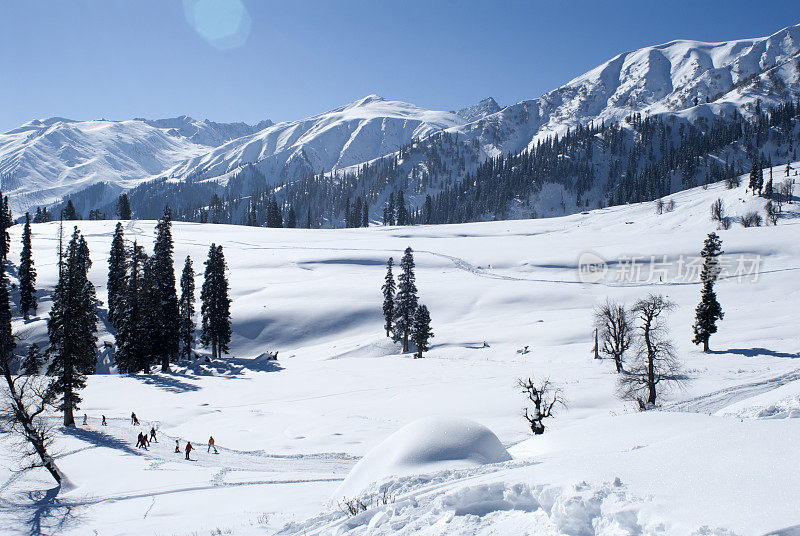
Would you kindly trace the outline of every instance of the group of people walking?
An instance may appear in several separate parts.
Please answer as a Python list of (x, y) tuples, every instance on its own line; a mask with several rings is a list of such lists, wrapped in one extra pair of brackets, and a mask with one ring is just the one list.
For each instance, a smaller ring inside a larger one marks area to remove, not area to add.
[[(138, 435), (136, 447), (148, 450), (151, 443), (153, 442), (157, 443), (157, 433), (155, 427), (153, 426), (150, 431), (149, 438), (147, 433), (140, 432)], [(185, 453), (185, 460), (191, 460), (190, 455), (191, 451), (195, 449), (189, 440), (187, 441), (185, 447), (181, 450), (180, 440), (176, 438), (174, 452), (179, 453), (183, 450)], [(208, 446), (207, 453), (212, 451), (216, 454), (218, 454), (213, 436), (210, 436), (208, 442)], [(134, 411), (131, 414), (131, 424), (135, 426), (141, 425)], [(103, 417), (103, 421), (105, 424), (105, 417)]]
[[(149, 450), (151, 443), (158, 443), (157, 436), (157, 431), (153, 425), (149, 433), (140, 431), (137, 437), (136, 448)], [(185, 460), (191, 460), (190, 456), (191, 450), (196, 450), (192, 443), (187, 441), (185, 447), (181, 450), (180, 440), (176, 438), (174, 452), (179, 453), (183, 450), (185, 453)], [(207, 452), (213, 451), (216, 454), (220, 453), (216, 448), (213, 436), (209, 436)], [(134, 411), (131, 416), (131, 426), (140, 426), (140, 422)], [(106, 416), (102, 414), (101, 426), (107, 426)], [(88, 415), (84, 414), (83, 419), (83, 425), (88, 425)]]

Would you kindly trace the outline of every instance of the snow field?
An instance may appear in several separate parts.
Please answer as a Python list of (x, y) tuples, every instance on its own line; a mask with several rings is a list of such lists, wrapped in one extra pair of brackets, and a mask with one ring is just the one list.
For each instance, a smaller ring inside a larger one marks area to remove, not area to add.
[[(59, 464), (78, 487), (53, 497), (46, 494), (52, 483), (39, 471), (16, 472), (11, 438), (1, 435), (0, 532), (11, 534), (206, 534), (218, 528), (236, 534), (597, 534), (761, 534), (800, 525), (794, 498), (800, 495), (796, 450), (800, 437), (791, 397), (797, 397), (800, 246), (797, 241), (797, 204), (790, 206), (777, 226), (719, 231), (727, 255), (762, 255), (758, 280), (721, 279), (716, 288), (725, 316), (706, 356), (689, 342), (699, 285), (673, 281), (579, 283), (577, 273), (579, 254), (589, 250), (612, 262), (624, 256), (697, 256), (706, 234), (716, 228), (708, 218), (710, 202), (720, 196), (730, 215), (765, 204), (743, 190), (714, 185), (673, 195), (676, 211), (657, 216), (652, 203), (619, 207), (559, 218), (426, 227), (331, 230), (272, 229), (174, 223), (176, 267), (190, 253), (200, 274), (211, 241), (222, 244), (230, 270), (234, 335), (228, 360), (177, 366), (168, 374), (117, 376), (106, 360), (88, 382), (80, 412), (89, 414), (90, 426), (58, 435)], [(608, 296), (629, 304), (650, 292), (661, 292), (679, 305), (669, 322), (678, 353), (693, 380), (664, 397), (665, 411), (637, 414), (616, 398), (612, 363), (592, 360), (592, 309)], [(349, 519), (330, 498), (359, 459), (404, 425), (428, 416), (472, 420), (489, 428), (512, 454), (514, 461), (405, 476), (374, 475), (379, 482), (367, 485), (366, 496), (378, 497), (385, 489), (395, 500)], [(380, 288), (388, 255), (398, 259), (407, 245), (414, 247), (420, 300), (430, 307), (435, 337), (426, 359), (412, 360), (383, 336)], [(563, 388), (569, 405), (548, 422), (545, 436), (531, 438), (521, 413), (525, 401), (514, 385), (517, 377), (549, 378)], [(81, 222), (94, 261), (91, 276), (105, 302), (106, 263), (114, 222)], [(56, 223), (32, 227), (39, 289), (51, 289), (55, 281)], [(49, 300), (42, 290), (38, 316), (27, 323), (15, 319), (14, 331), (43, 346)], [(136, 430), (127, 423), (133, 409), (146, 429), (156, 424), (161, 442), (147, 453), (134, 449)], [(126, 237), (152, 249), (154, 221), (126, 222)], [(195, 443), (194, 463), (172, 452), (175, 437)], [(20, 227), (12, 228), (12, 259), (18, 258)], [(207, 454), (204, 443), (213, 434), (221, 454)], [(265, 352), (278, 350), (278, 363), (257, 358)], [(107, 430), (98, 426), (101, 413), (112, 419)], [(100, 340), (112, 340), (101, 324)], [(529, 344), (530, 354), (516, 353)]]

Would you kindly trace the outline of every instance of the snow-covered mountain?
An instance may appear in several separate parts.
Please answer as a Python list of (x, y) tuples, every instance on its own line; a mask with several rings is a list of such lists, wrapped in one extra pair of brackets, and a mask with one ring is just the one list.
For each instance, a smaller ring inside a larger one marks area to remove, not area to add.
[(312, 172), (329, 171), (359, 164), (394, 152), (415, 139), (419, 139), (444, 129), (463, 126), (468, 121), (460, 115), (450, 112), (429, 110), (404, 102), (387, 100), (376, 95), (370, 95), (351, 103), (322, 114), (298, 121), (279, 123), (248, 136), (233, 140), (205, 154), (197, 156), (172, 168), (168, 175), (178, 178), (209, 178), (222, 177), (246, 164), (253, 164), (273, 183), (292, 180), (307, 175)]
[(472, 122), (474, 121), (495, 113), (501, 110), (501, 108), (491, 96), (480, 101), (475, 105), (463, 108), (454, 113), (464, 118), (468, 122)]
[[(15, 212), (81, 192), (84, 206), (106, 204), (117, 192), (157, 177), (171, 177), (171, 181), (198, 180), (224, 185), (244, 168), (261, 174), (260, 187), (291, 182), (322, 171), (357, 169), (361, 164), (385, 157), (387, 161), (400, 159), (400, 149), (415, 140), (425, 140), (430, 147), (440, 143), (430, 136), (449, 130), (470, 153), (465, 161), (444, 162), (450, 172), (447, 180), (462, 178), (488, 157), (522, 151), (548, 136), (595, 122), (619, 122), (634, 113), (646, 115), (673, 114), (687, 119), (729, 117), (734, 111), (750, 115), (760, 99), (763, 108), (800, 96), (800, 26), (790, 26), (768, 37), (716, 43), (682, 40), (623, 53), (543, 96), (502, 108), (490, 97), (457, 112), (435, 111), (371, 95), (331, 111), (297, 121), (259, 125), (220, 124), (183, 117), (168, 120), (98, 121), (77, 122), (59, 119), (32, 122), (0, 136), (0, 174), (4, 193), (10, 194)], [(108, 183), (101, 191), (85, 190), (100, 181)], [(236, 194), (248, 195), (247, 186)], [(389, 183), (389, 191), (402, 185)]]
[(761, 100), (763, 106), (777, 104), (800, 95), (800, 24), (783, 29), (768, 37), (715, 43), (686, 40), (678, 40), (621, 54), (539, 98), (520, 102), (455, 130), (478, 141), (488, 155), (520, 151), (538, 139), (592, 122), (605, 121), (620, 121), (633, 113), (649, 114), (672, 113), (693, 116), (725, 115), (735, 110), (747, 114), (755, 109), (756, 100)]
[(144, 178), (162, 173), (166, 169), (230, 140), (272, 125), (268, 120), (254, 126), (238, 123), (227, 124), (196, 120), (186, 116), (171, 119), (112, 121), (106, 120), (76, 121), (59, 117), (32, 121), (10, 131), (0, 134), (0, 172), (3, 193), (10, 196), (12, 210), (16, 213), (23, 212), (32, 206), (50, 204), (69, 194), (82, 190), (98, 182), (108, 182), (120, 190), (133, 186)]

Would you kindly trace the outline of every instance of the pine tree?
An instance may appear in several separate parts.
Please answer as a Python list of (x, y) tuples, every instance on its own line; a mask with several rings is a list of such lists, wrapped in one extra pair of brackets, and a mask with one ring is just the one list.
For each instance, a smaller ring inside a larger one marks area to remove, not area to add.
[(97, 321), (95, 289), (88, 277), (88, 271), (91, 265), (88, 245), (76, 226), (64, 256), (60, 253), (58, 282), (53, 292), (48, 331), (50, 342), (50, 352), (53, 356), (48, 372), (55, 377), (52, 387), (53, 392), (61, 398), (58, 409), (64, 412), (64, 426), (74, 426), (73, 411), (78, 408), (81, 399), (78, 391), (85, 386), (85, 375), (93, 373), (96, 365), (96, 341)]
[(119, 197), (117, 202), (116, 211), (118, 218), (122, 220), (128, 220), (132, 219), (132, 213), (130, 204), (128, 196), (126, 193), (122, 193)]
[(394, 325), (394, 333), (393, 337), (394, 341), (403, 340), (403, 352), (407, 352), (410, 332), (413, 324), (413, 317), (417, 307), (418, 300), (415, 282), (413, 251), (410, 247), (407, 247), (401, 260), (400, 267), (402, 271), (398, 278), (398, 286), (397, 293), (395, 297), (395, 306), (393, 315)]
[(22, 363), (22, 374), (30, 376), (39, 374), (44, 361), (44, 360), (39, 347), (35, 342), (28, 346), (28, 351)]
[(124, 279), (124, 287), (121, 298), (118, 304), (116, 325), (117, 331), (116, 337), (117, 349), (115, 356), (115, 360), (120, 373), (150, 372), (151, 358), (149, 354), (148, 343), (150, 335), (148, 331), (148, 290), (145, 278), (145, 269), (148, 259), (142, 247), (135, 243), (130, 253), (130, 259), (125, 262), (129, 267), (129, 272)]
[(107, 291), (108, 295), (108, 314), (109, 320), (115, 329), (119, 329), (117, 322), (120, 313), (124, 308), (124, 297), (126, 286), (126, 277), (128, 266), (124, 242), (123, 226), (118, 221), (112, 240), (108, 263), (109, 268), (108, 273)]
[(361, 218), (361, 226), (366, 228), (369, 227), (369, 209), (368, 205), (365, 201), (363, 205), (363, 210)]
[(180, 282), (181, 288), (181, 295), (179, 304), (180, 308), (180, 336), (182, 347), (182, 356), (187, 360), (191, 358), (194, 339), (195, 327), (194, 317), (195, 311), (194, 307), (195, 299), (195, 284), (194, 279), (195, 275), (191, 259), (187, 254)]
[(751, 169), (749, 176), (749, 187), (753, 195), (756, 195), (756, 192), (758, 184), (758, 179), (759, 169), (757, 159), (753, 158)]
[(204, 281), (201, 291), (201, 306), (202, 326), (201, 341), (203, 345), (207, 346), (211, 345), (213, 358), (216, 358), (227, 352), (231, 336), (230, 307), (229, 289), (225, 272), (226, 266), (221, 245), (212, 244), (210, 248), (204, 276)]
[(419, 305), (416, 310), (414, 315), (411, 336), (413, 341), (417, 348), (417, 352), (415, 358), (423, 358), (423, 352), (429, 350), (429, 339), (434, 337), (430, 324), (431, 320), (429, 312), (425, 305)]
[(704, 264), (701, 273), (701, 281), (703, 285), (701, 293), (701, 300), (696, 309), (696, 317), (694, 325), (694, 336), (693, 343), (698, 344), (703, 344), (703, 352), (709, 352), (709, 336), (717, 331), (716, 322), (723, 318), (724, 314), (714, 292), (714, 284), (719, 274), (720, 270), (718, 257), (723, 253), (721, 248), (722, 243), (716, 233), (710, 233), (705, 241), (701, 255), (704, 259)]
[(0, 262), (0, 358), (5, 368), (10, 362), (12, 357), (12, 353), (16, 345), (12, 332), (11, 322), (12, 318), (9, 293), (8, 282), (5, 263)]
[(395, 225), (395, 212), (394, 193), (390, 192), (388, 201), (384, 209), (383, 221), (384, 225), (389, 225), (387, 226)]
[(386, 331), (386, 336), (389, 337), (393, 327), (394, 301), (396, 286), (392, 271), (393, 263), (393, 259), (391, 256), (387, 262), (387, 272), (385, 277), (385, 281), (381, 288), (383, 295), (383, 314), (385, 319), (385, 323), (384, 327)]
[(31, 237), (30, 214), (26, 212), (26, 222), (23, 230), (22, 239), (22, 251), (20, 257), (19, 273), (20, 291), (20, 309), (25, 320), (29, 320), (29, 313), (32, 309), (35, 315), (37, 307), (36, 291), (35, 287), (36, 275), (32, 254)]
[(405, 203), (403, 191), (401, 189), (398, 193), (397, 202), (396, 201), (397, 207), (397, 215), (396, 224), (400, 226), (409, 225), (410, 223), (408, 210)]
[(173, 244), (171, 232), (171, 211), (167, 205), (163, 216), (156, 227), (157, 233), (152, 260), (152, 278), (147, 279), (151, 284), (152, 295), (150, 299), (153, 308), (154, 330), (150, 335), (155, 353), (155, 360), (160, 361), (163, 373), (169, 371), (171, 361), (177, 357), (179, 349), (179, 335), (180, 325), (178, 301), (176, 290), (173, 260)]
[(6, 262), (7, 260), (10, 249), (10, 236), (8, 230), (13, 225), (13, 219), (9, 207), (7, 195), (4, 197), (0, 191), (0, 262)]
[(297, 228), (297, 218), (293, 206), (290, 206), (287, 215), (285, 223), (286, 228)]
[(80, 216), (77, 212), (71, 199), (68, 199), (65, 207), (62, 211), (61, 215), (63, 220), (68, 221), (81, 220)]

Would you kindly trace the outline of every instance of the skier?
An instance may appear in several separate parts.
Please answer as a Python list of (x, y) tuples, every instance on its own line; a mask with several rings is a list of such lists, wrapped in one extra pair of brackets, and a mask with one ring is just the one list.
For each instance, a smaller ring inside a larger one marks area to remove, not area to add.
[(156, 431), (154, 427), (155, 426), (151, 427), (150, 436), (150, 442), (158, 442), (156, 436)]
[(150, 450), (148, 449), (149, 445), (149, 442), (148, 437), (146, 433), (143, 433), (142, 436), (142, 442), (141, 440), (142, 447), (146, 450)]
[(102, 415), (102, 419), (101, 426), (107, 426), (106, 418), (105, 415)]
[(208, 447), (207, 452), (210, 452), (213, 447), (213, 449), (215, 454), (219, 454), (215, 446), (215, 441), (213, 437), (214, 436), (210, 436), (208, 443)]
[(190, 453), (193, 448), (191, 444), (191, 442), (187, 442), (185, 449), (185, 458), (186, 460), (190, 460)]
[(139, 432), (137, 438), (136, 448), (142, 448), (142, 436), (143, 436), (142, 432)]
[(176, 439), (176, 443), (174, 452), (176, 453), (180, 453), (179, 439)]
[(83, 420), (83, 424), (85, 427), (88, 423), (87, 419), (87, 415), (85, 414), (84, 413)]
[(134, 425), (138, 425), (140, 424), (139, 421), (134, 412), (132, 412), (131, 415), (131, 424)]

